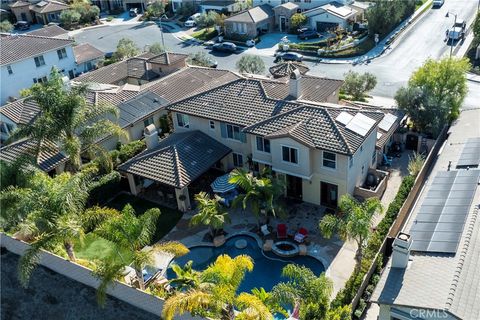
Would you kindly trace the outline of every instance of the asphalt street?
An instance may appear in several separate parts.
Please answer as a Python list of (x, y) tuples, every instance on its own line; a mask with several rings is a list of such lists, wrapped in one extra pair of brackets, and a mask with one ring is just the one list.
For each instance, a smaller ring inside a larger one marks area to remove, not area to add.
[[(373, 60), (369, 63), (356, 65), (306, 62), (310, 69), (310, 74), (340, 79), (350, 70), (373, 73), (377, 77), (378, 83), (376, 88), (372, 91), (372, 95), (391, 98), (400, 87), (406, 84), (412, 72), (422, 65), (427, 58), (438, 59), (450, 53), (450, 46), (445, 43), (445, 31), (453, 25), (454, 15), (468, 22), (472, 20), (477, 10), (478, 0), (446, 0), (444, 5), (438, 9), (430, 9), (415, 23), (404, 34), (401, 39), (396, 41), (393, 46), (382, 56)], [(132, 38), (140, 49), (155, 42), (161, 42), (161, 31), (159, 26), (155, 24), (149, 24), (136, 23), (132, 24), (100, 27), (83, 31), (75, 35), (76, 41), (80, 43), (88, 42), (103, 51), (108, 52), (114, 51), (118, 40), (124, 37)], [(166, 47), (175, 52), (189, 53), (203, 51), (213, 55), (218, 64), (219, 68), (234, 70), (236, 62), (241, 54), (230, 54), (214, 53), (194, 41), (183, 41), (178, 38), (176, 33), (170, 33), (165, 27), (164, 39)], [(465, 108), (480, 107), (480, 83), (469, 82), (469, 93), (464, 105)], [(265, 62), (267, 68), (274, 64), (272, 56), (260, 56)], [(451, 12), (449, 17), (445, 17), (447, 12)]]

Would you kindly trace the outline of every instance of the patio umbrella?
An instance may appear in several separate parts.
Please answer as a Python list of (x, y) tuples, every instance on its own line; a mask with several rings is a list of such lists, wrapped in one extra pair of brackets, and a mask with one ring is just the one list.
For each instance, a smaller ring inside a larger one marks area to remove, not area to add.
[(216, 178), (214, 182), (211, 185), (213, 192), (218, 193), (223, 193), (231, 191), (235, 189), (237, 185), (235, 184), (229, 183), (230, 175), (229, 173), (226, 174)]

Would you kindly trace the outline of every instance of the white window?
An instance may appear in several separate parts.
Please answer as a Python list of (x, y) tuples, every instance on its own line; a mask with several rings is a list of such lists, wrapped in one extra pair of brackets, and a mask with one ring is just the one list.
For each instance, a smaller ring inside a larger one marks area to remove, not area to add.
[(36, 67), (40, 67), (44, 65), (45, 65), (44, 57), (41, 54), (40, 56), (34, 57), (34, 59)]
[(270, 141), (261, 137), (257, 136), (256, 139), (257, 150), (260, 151), (268, 153), (270, 153)]
[(297, 164), (298, 164), (298, 150), (295, 148), (288, 147), (284, 146), (282, 146), (282, 157), (283, 161), (292, 163)]
[(323, 166), (326, 167), (333, 169), (336, 169), (336, 154), (331, 152), (323, 151)]
[(58, 50), (57, 49), (57, 54), (59, 59), (61, 60), (65, 58), (67, 58), (67, 53), (65, 48), (63, 48)]
[(233, 159), (233, 163), (235, 167), (243, 167), (243, 155), (241, 154), (236, 153), (232, 153)]
[(241, 141), (240, 134), (240, 127), (228, 124), (226, 125), (227, 131), (227, 137), (230, 139)]
[(188, 115), (184, 115), (184, 114), (177, 113), (177, 123), (179, 127), (188, 128), (189, 128), (189, 119)]
[(154, 123), (153, 117), (150, 117), (144, 120), (144, 127), (150, 126), (149, 125)]
[(8, 64), (7, 69), (9, 75), (13, 74), (13, 71), (10, 65), (9, 66)]
[(211, 120), (209, 122), (210, 129), (213, 130), (215, 129), (215, 121)]
[(43, 83), (47, 82), (47, 77), (45, 76), (38, 78), (33, 78), (33, 82), (36, 83)]

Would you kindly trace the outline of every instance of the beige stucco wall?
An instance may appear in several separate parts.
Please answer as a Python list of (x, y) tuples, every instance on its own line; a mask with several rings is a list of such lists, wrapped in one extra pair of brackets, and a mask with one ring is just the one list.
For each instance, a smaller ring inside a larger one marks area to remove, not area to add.
[[(278, 172), (285, 173), (302, 178), (309, 178), (312, 173), (310, 153), (310, 149), (307, 147), (290, 138), (279, 138), (270, 140), (272, 159), (272, 169)], [(284, 146), (294, 148), (298, 150), (298, 164), (283, 161), (282, 148)]]
[(280, 17), (282, 16), (286, 18), (285, 29), (280, 31), (284, 32), (289, 31), (290, 27), (290, 19), (292, 15), (296, 12), (296, 9), (292, 10), (290, 10), (284, 7), (275, 7), (273, 9), (275, 13), (275, 29), (280, 30)]
[(167, 65), (153, 63), (149, 63), (152, 70), (159, 74), (164, 75), (169, 74), (180, 69), (185, 67), (186, 65), (185, 60), (181, 60), (174, 63)]
[(29, 6), (22, 6), (24, 7), (19, 7), (11, 8), (12, 13), (15, 15), (17, 21), (21, 21), (24, 20), (21, 16), (22, 13), (25, 13), (27, 19), (25, 20), (28, 22), (32, 23), (33, 21), (33, 17), (29, 8)]
[(349, 171), (348, 180), (347, 192), (352, 194), (356, 186), (361, 185), (365, 179), (369, 167), (376, 167), (375, 163), (372, 164), (373, 153), (375, 149), (376, 137), (377, 130), (374, 130), (367, 138), (362, 147), (358, 149), (353, 158), (353, 164)]

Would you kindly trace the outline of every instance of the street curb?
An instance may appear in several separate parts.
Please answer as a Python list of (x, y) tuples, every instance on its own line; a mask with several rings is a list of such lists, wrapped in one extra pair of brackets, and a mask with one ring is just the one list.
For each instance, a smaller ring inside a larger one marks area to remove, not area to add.
[(477, 75), (473, 73), (469, 72), (467, 72), (466, 76), (468, 81), (477, 82), (475, 83), (480, 83), (480, 75)]

